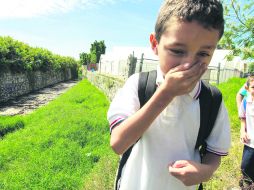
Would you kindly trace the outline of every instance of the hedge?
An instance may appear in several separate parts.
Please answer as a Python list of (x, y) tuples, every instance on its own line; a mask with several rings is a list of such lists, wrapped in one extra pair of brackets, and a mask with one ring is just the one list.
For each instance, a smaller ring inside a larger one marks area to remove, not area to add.
[(29, 45), (19, 41), (15, 40), (9, 36), (5, 37), (0, 36), (0, 71), (10, 70), (14, 72), (32, 71), (36, 71), (41, 70), (39, 71), (59, 70), (63, 69), (64, 70), (70, 68), (73, 72), (77, 72), (79, 62), (74, 59), (75, 58), (65, 56), (61, 56), (53, 53), (46, 49), (41, 48), (37, 47), (30, 47)]

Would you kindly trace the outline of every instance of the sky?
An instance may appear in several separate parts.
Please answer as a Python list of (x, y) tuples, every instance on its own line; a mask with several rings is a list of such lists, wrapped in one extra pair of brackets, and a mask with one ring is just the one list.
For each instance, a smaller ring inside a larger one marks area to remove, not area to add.
[(99, 41), (104, 40), (106, 47), (106, 51), (110, 51), (113, 47), (120, 46), (132, 46), (149, 47), (149, 36), (154, 30), (154, 26), (162, 0), (0, 0), (0, 36), (10, 36), (15, 39), (23, 42), (33, 47), (38, 47), (45, 48), (56, 54), (73, 57), (79, 60), (79, 53), (84, 52), (89, 53), (91, 44), (96, 40)]

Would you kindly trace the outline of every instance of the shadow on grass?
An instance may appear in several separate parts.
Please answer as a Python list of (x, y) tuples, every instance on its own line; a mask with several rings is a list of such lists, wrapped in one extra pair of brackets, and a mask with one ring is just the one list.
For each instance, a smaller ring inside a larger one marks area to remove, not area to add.
[(21, 129), (25, 127), (24, 121), (19, 120), (13, 123), (7, 124), (1, 124), (0, 122), (0, 137), (3, 138), (6, 134), (14, 132), (17, 130)]

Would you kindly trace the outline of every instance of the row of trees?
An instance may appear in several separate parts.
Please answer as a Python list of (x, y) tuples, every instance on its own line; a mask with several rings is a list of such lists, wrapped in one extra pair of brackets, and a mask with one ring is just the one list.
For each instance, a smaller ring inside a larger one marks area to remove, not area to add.
[(54, 54), (47, 49), (30, 47), (30, 46), (22, 42), (15, 40), (10, 37), (0, 37), (0, 72), (8, 69), (14, 72), (31, 71), (42, 70), (40, 71), (59, 70), (64, 70), (70, 68), (75, 73), (78, 69), (78, 61), (71, 57), (62, 56)]
[(92, 44), (91, 45), (90, 49), (90, 53), (88, 53), (84, 52), (80, 53), (80, 61), (82, 65), (87, 65), (91, 63), (94, 64), (99, 62), (101, 55), (102, 54), (104, 54), (106, 50), (106, 47), (104, 41), (98, 41), (94, 40), (96, 41)]

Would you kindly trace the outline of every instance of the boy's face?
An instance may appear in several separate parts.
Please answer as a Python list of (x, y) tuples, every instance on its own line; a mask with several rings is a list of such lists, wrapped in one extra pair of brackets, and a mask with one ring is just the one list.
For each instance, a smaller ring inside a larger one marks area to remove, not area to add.
[(151, 43), (153, 49), (156, 55), (158, 55), (160, 62), (160, 68), (164, 75), (171, 69), (181, 64), (188, 63), (194, 64), (202, 62), (208, 65), (209, 64), (218, 41), (219, 41), (219, 31), (214, 29), (208, 30), (198, 23), (196, 21), (188, 22), (179, 21), (176, 17), (170, 19), (169, 24), (165, 31), (162, 35), (158, 44)]
[(254, 80), (253, 80), (249, 82), (249, 86), (247, 88), (248, 92), (250, 93), (253, 98), (254, 94)]

